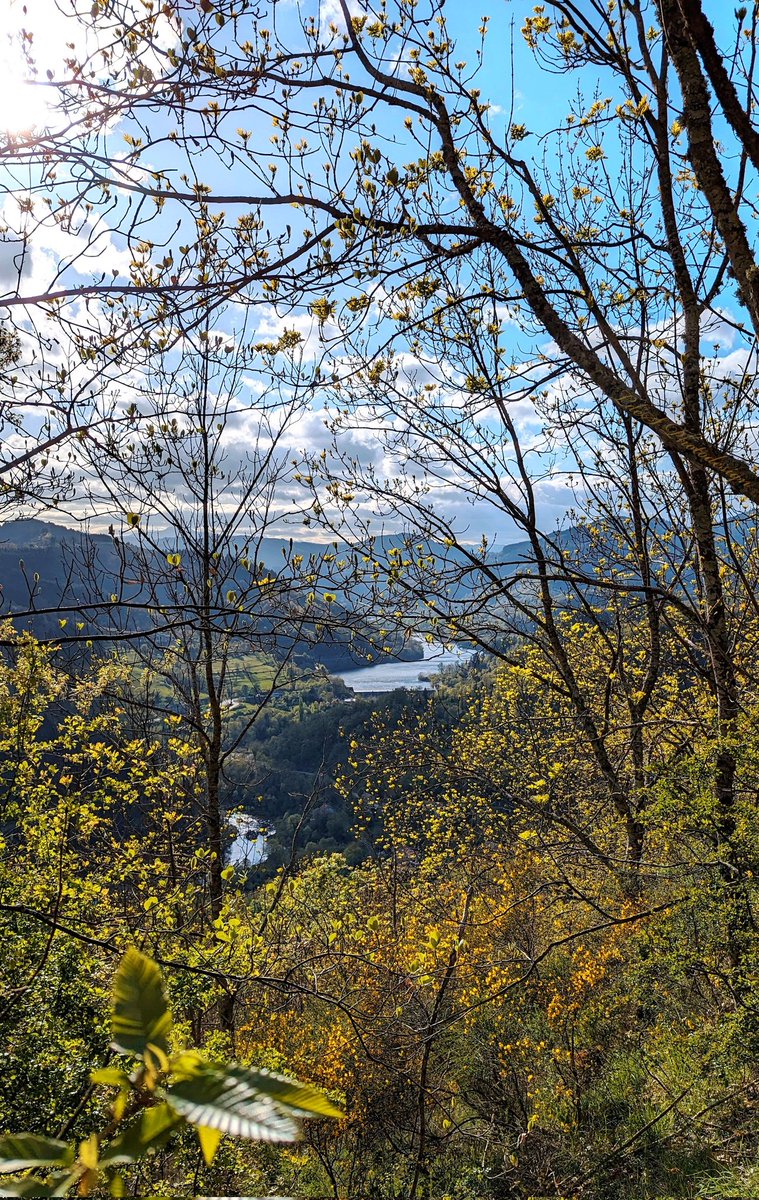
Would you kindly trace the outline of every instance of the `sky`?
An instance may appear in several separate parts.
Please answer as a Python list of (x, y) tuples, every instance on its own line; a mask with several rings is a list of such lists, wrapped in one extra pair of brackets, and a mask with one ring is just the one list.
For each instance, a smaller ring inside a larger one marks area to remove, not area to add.
[[(530, 131), (549, 130), (570, 106), (576, 81), (538, 69), (518, 30), (533, 6), (513, 0), (484, 1), (481, 7), (492, 9), (485, 62), (477, 82), (491, 106), (489, 118), (497, 136), (510, 122), (525, 124)], [(13, 0), (0, 11), (0, 124), (9, 140), (51, 119), (45, 107), (46, 69), (58, 74), (61, 56), (71, 35), (70, 0), (59, 7), (53, 0), (26, 0), (25, 11), (19, 0)], [(119, 276), (127, 273), (132, 253), (122, 238), (114, 216), (89, 220), (84, 229), (67, 231), (45, 221), (35, 231), (31, 252), (24, 258), (22, 286), (26, 292), (44, 291), (61, 261), (73, 262), (81, 249), (86, 252), (68, 272), (74, 280), (86, 281), (91, 273), (105, 267)], [(497, 542), (514, 540), (520, 533), (504, 515), (481, 503), (474, 503), (454, 466), (436, 487), (436, 504), (466, 538), (477, 542), (482, 533)], [(301, 331), (306, 364), (320, 354), (319, 324), (307, 310), (284, 316), (265, 303), (255, 310), (252, 334), (263, 339), (274, 338), (286, 328)], [(577, 497), (566, 479), (565, 460), (554, 457), (555, 465), (537, 488), (541, 519), (547, 529), (561, 522)], [(288, 455), (317, 454), (327, 444), (326, 415), (318, 400), (294, 420), (282, 443)], [(259, 431), (255, 406), (260, 401), (261, 379), (252, 375), (243, 384), (237, 415), (229, 422), (228, 451), (231, 456), (253, 444)], [(369, 420), (343, 435), (343, 445), (384, 478), (392, 478), (399, 465), (393, 454), (380, 446), (376, 426)], [(480, 13), (466, 0), (451, 0), (446, 9), (452, 34), (463, 47), (462, 56), (474, 62)], [(513, 409), (518, 429), (528, 446), (539, 446), (542, 422), (529, 402)], [(7, 242), (0, 245), (0, 286), (11, 290), (18, 281), (18, 243)], [(539, 333), (521, 333), (515, 328), (510, 336), (512, 348), (527, 360), (536, 350), (551, 354), (550, 340)], [(224, 166), (205, 155), (200, 164), (205, 179), (215, 188), (225, 186)], [(18, 47), (17, 29), (25, 27), (38, 71), (33, 82)], [(290, 514), (302, 500), (303, 492), (291, 478), (282, 488), (282, 512)], [(288, 0), (276, 0), (279, 29), (294, 25), (298, 8)], [(741, 353), (726, 325), (717, 338), (722, 357)], [(123, 155), (123, 127), (116, 125), (108, 131), (112, 153)], [(321, 22), (338, 19), (336, 0), (323, 0), (320, 11)], [(68, 360), (65, 342), (56, 347), (51, 340), (51, 364)], [(177, 35), (171, 19), (159, 31), (165, 48)], [(98, 50), (98, 25), (89, 21), (87, 49)], [(83, 302), (77, 317), (82, 323), (100, 320)], [(19, 223), (15, 200), (6, 199), (3, 212)], [(86, 364), (72, 371), (86, 390)], [(23, 189), (24, 177), (15, 171), (9, 182)], [(128, 380), (121, 382), (125, 405), (130, 400)], [(586, 93), (593, 94), (594, 80), (586, 78)], [(89, 3), (79, 8), (89, 13)]]

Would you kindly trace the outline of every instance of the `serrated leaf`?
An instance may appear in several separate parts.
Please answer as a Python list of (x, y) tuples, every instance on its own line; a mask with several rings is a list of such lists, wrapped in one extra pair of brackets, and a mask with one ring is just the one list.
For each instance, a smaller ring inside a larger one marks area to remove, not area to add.
[(38, 1136), (30, 1133), (21, 1133), (14, 1135), (6, 1135), (0, 1139), (0, 1172), (11, 1172), (41, 1166), (66, 1166), (73, 1163), (75, 1155), (74, 1147), (62, 1141)]
[(159, 1148), (182, 1121), (167, 1103), (162, 1103), (156, 1106), (145, 1109), (116, 1136), (102, 1152), (100, 1158), (101, 1165), (111, 1165), (126, 1164), (138, 1161), (148, 1148)]
[(204, 1159), (207, 1165), (211, 1165), (223, 1135), (220, 1130), (199, 1126), (197, 1130), (198, 1137)]
[(202, 1071), (190, 1078), (178, 1081), (168, 1090), (167, 1097), (172, 1107), (193, 1125), (252, 1140), (271, 1142), (291, 1142), (299, 1138), (299, 1128), (295, 1120), (279, 1108), (271, 1099), (254, 1088), (232, 1068), (216, 1067), (208, 1063)]
[(170, 1061), (170, 1069), (176, 1079), (193, 1077), (205, 1068), (207, 1062), (198, 1051), (193, 1049), (179, 1051)]
[(345, 1115), (319, 1090), (308, 1085), (268, 1070), (240, 1066), (236, 1064), (225, 1065), (207, 1061), (196, 1049), (180, 1052), (170, 1063), (175, 1080), (196, 1078), (211, 1070), (217, 1073), (226, 1071), (238, 1078), (244, 1078), (252, 1089), (261, 1094), (266, 1094), (301, 1117), (327, 1116), (340, 1118)]
[(117, 1049), (141, 1056), (149, 1044), (166, 1053), (172, 1022), (164, 992), (161, 972), (157, 965), (134, 948), (129, 948), (120, 964), (113, 985), (113, 1004), (111, 1028), (113, 1043)]
[(192, 1067), (188, 1066), (187, 1077), (174, 1083), (167, 1093), (169, 1102), (189, 1123), (234, 1136), (263, 1141), (295, 1141), (299, 1135), (299, 1128), (295, 1119), (319, 1116), (343, 1116), (323, 1094), (314, 1089), (273, 1073), (234, 1066), (198, 1062)]
[(342, 1118), (345, 1114), (329, 1100), (323, 1092), (316, 1088), (265, 1069), (236, 1068), (243, 1072), (252, 1085), (298, 1117), (306, 1118), (323, 1117)]

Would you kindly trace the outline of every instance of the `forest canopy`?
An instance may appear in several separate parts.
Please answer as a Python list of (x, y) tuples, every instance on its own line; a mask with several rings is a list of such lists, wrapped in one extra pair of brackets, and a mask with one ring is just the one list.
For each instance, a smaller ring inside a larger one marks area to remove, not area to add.
[[(29, 0), (1, 25), (0, 400), (0, 916), (0, 1169), (0, 1194), (208, 1194), (431, 1199), (758, 1197), (757, 854), (759, 500), (756, 9), (703, 0), (514, 0), (475, 20), (460, 0), (270, 0)], [(270, 1114), (310, 1116), (298, 1144), (234, 1140), (234, 1122), (206, 1125), (183, 1094), (201, 1074), (221, 1107), (258, 1078)], [(172, 1027), (142, 1039), (132, 1081), (111, 1064), (113, 1012), (130, 961)], [(458, 656), (459, 666), (386, 695), (351, 690), (351, 669), (419, 661), (424, 649)]]

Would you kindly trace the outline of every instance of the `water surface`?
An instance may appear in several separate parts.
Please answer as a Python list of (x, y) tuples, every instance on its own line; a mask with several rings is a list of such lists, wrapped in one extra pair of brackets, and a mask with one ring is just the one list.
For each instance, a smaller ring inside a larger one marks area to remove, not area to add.
[(262, 825), (258, 819), (247, 814), (238, 812), (228, 815), (228, 822), (236, 834), (228, 852), (228, 860), (230, 864), (241, 868), (254, 866), (266, 861), (268, 855), (267, 844), (270, 836), (277, 831)]
[[(424, 660), (409, 662), (390, 661), (371, 666), (341, 672), (340, 678), (357, 693), (386, 693), (401, 687), (416, 690), (429, 690), (434, 686), (429, 677), (444, 667), (462, 665), (474, 654), (473, 648), (466, 646), (455, 646), (451, 648), (435, 643), (424, 645)], [(420, 680), (420, 674), (426, 678)]]

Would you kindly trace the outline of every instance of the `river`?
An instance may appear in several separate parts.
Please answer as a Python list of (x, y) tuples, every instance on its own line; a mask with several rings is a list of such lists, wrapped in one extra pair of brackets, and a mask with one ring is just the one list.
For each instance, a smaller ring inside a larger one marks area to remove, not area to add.
[(262, 825), (258, 819), (245, 813), (237, 812), (228, 815), (228, 822), (235, 832), (235, 837), (228, 851), (228, 860), (231, 865), (242, 868), (254, 866), (266, 861), (268, 855), (267, 844), (269, 837), (277, 831)]
[(449, 648), (441, 644), (424, 644), (424, 659), (411, 662), (391, 661), (372, 666), (342, 672), (339, 677), (357, 693), (385, 693), (400, 688), (419, 690), (430, 689), (433, 685), (429, 678), (422, 680), (419, 675), (431, 676), (444, 667), (463, 665), (475, 652), (469, 646), (456, 646)]
[[(434, 686), (430, 678), (443, 667), (456, 666), (467, 662), (474, 652), (471, 647), (459, 646), (448, 648), (441, 644), (424, 644), (424, 659), (411, 662), (387, 661), (374, 666), (342, 672), (340, 678), (358, 694), (385, 693), (401, 688), (417, 690), (429, 690)], [(276, 831), (251, 815), (241, 812), (229, 814), (228, 821), (236, 836), (228, 850), (227, 861), (232, 865), (242, 869), (254, 866), (266, 861), (268, 840)], [(420, 674), (429, 677), (420, 680)]]

